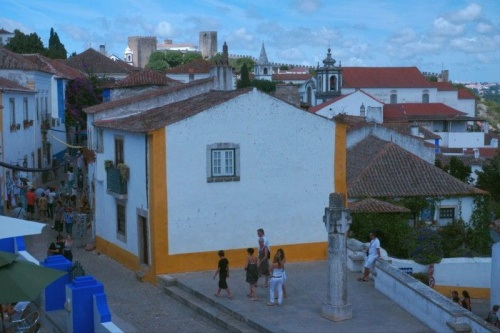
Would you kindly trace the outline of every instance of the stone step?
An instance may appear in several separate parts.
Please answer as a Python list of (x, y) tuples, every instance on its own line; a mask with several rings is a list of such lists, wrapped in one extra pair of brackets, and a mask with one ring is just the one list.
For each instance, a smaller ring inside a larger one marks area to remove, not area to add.
[(461, 323), (447, 322), (447, 326), (448, 326), (454, 331), (452, 332), (461, 333), (468, 333), (472, 331), (471, 327), (469, 325), (465, 323)]
[(167, 287), (163, 287), (163, 290), (166, 294), (200, 314), (224, 328), (232, 332), (250, 333), (251, 332), (260, 332), (246, 323), (226, 312), (198, 297), (189, 291), (183, 290), (184, 288), (177, 286), (169, 286)]

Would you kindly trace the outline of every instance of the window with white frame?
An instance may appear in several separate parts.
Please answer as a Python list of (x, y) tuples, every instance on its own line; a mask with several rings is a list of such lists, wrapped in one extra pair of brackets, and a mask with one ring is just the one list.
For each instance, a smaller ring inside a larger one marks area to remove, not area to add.
[(240, 181), (239, 164), (240, 149), (238, 144), (228, 143), (219, 143), (217, 144), (207, 145), (207, 182), (236, 181)]
[(28, 99), (27, 98), (23, 98), (23, 108), (24, 120), (29, 120), (28, 102)]
[(429, 103), (429, 94), (428, 90), (424, 90), (422, 96), (422, 103)]
[(448, 208), (440, 208), (439, 213), (439, 218), (442, 219), (454, 219), (455, 217), (455, 208), (451, 207), (446, 207)]
[(16, 124), (15, 104), (15, 100), (14, 98), (10, 98), (9, 101), (10, 120), (10, 122), (11, 126), (15, 126)]

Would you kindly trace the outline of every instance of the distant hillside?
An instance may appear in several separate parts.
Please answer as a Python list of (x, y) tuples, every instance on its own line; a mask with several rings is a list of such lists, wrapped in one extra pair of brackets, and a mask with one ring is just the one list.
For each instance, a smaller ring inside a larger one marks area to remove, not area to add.
[(483, 97), (479, 103), (478, 102), (477, 109), (477, 115), (488, 120), (489, 124), (493, 127), (495, 132), (500, 132), (500, 104), (494, 101), (486, 100)]

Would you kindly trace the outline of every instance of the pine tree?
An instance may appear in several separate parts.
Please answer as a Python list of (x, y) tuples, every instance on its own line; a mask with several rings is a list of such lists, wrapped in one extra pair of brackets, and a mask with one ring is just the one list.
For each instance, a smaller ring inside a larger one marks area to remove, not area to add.
[(66, 59), (67, 57), (67, 52), (63, 44), (61, 43), (57, 33), (56, 31), (55, 33), (53, 28), (52, 27), (50, 31), (49, 44), (47, 56), (50, 58), (55, 59)]
[(241, 69), (241, 75), (240, 79), (237, 84), (238, 88), (244, 88), (250, 86), (251, 84), (249, 76), (249, 71), (246, 63), (244, 63)]

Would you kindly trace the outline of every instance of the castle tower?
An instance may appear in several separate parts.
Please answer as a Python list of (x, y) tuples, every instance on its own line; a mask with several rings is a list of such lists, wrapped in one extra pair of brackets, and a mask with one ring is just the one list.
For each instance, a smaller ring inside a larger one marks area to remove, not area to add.
[(151, 54), (157, 50), (157, 42), (156, 37), (146, 36), (129, 36), (128, 39), (128, 47), (132, 51), (133, 59), (133, 65), (137, 67), (144, 68), (148, 62)]
[(338, 67), (334, 66), (336, 62), (331, 55), (331, 50), (329, 47), (328, 51), (327, 56), (323, 61), (323, 66), (316, 69), (317, 75), (316, 77), (317, 81), (316, 100), (316, 104), (318, 105), (337, 96), (341, 95), (342, 79), (342, 69), (340, 63)]
[(212, 58), (217, 52), (217, 32), (215, 31), (203, 31), (199, 33), (199, 48), (203, 58), (206, 59)]
[(273, 72), (271, 63), (268, 60), (267, 55), (264, 44), (263, 42), (259, 58), (255, 64), (254, 69), (254, 78), (258, 80), (267, 80), (272, 81), (272, 72)]

